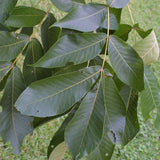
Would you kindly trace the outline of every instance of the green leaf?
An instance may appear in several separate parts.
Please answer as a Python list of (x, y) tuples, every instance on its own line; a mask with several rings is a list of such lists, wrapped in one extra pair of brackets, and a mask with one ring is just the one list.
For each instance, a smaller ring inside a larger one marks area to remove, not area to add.
[(139, 55), (143, 60), (144, 64), (149, 64), (158, 60), (159, 56), (159, 48), (155, 33), (153, 30), (149, 35), (140, 41), (136, 43), (133, 47), (137, 52)]
[(17, 35), (13, 33), (5, 32), (1, 31), (0, 34), (0, 61), (8, 61), (12, 60), (20, 53), (21, 53), (22, 50), (28, 40), (28, 36), (21, 35)]
[(107, 0), (107, 4), (111, 7), (114, 8), (122, 8), (128, 4), (130, 0)]
[(58, 130), (54, 135), (48, 147), (48, 154), (47, 152), (48, 159), (50, 157), (51, 153), (55, 150), (58, 145), (64, 142), (64, 133), (67, 126), (70, 121), (73, 117), (76, 111), (79, 106), (78, 104), (76, 107), (75, 105), (75, 108), (69, 113), (68, 117), (64, 120), (62, 124)]
[(20, 33), (23, 34), (27, 34), (25, 35), (31, 36), (31, 35), (33, 32), (33, 27), (24, 27), (22, 28)]
[(51, 154), (49, 158), (49, 160), (62, 160), (63, 157), (67, 149), (66, 143), (64, 142), (61, 143), (57, 146), (56, 147)]
[(138, 22), (137, 24), (135, 24), (133, 28), (136, 30), (141, 37), (142, 38), (144, 39), (146, 37), (152, 32), (152, 29), (150, 29), (146, 31), (139, 27), (139, 26)]
[(100, 86), (100, 81), (99, 83), (96, 87), (95, 91), (90, 91), (83, 100), (80, 106), (72, 120), (69, 123), (66, 129), (65, 133), (65, 137), (66, 143), (72, 155), (73, 160), (74, 159), (79, 159), (82, 157), (87, 155), (95, 149), (97, 145), (100, 141), (102, 136), (104, 117), (105, 109), (103, 98), (103, 93), (102, 86)]
[(132, 30), (132, 26), (131, 26), (127, 24), (121, 24), (120, 23), (119, 28), (114, 34), (115, 35), (122, 39), (122, 40), (127, 41), (128, 40), (128, 36), (131, 30)]
[(1, 62), (0, 63), (0, 91), (3, 89), (6, 83), (8, 77), (9, 71), (10, 68), (12, 64), (8, 62), (4, 61), (3, 61)]
[(61, 32), (61, 29), (56, 27), (49, 28), (52, 24), (56, 22), (56, 19), (52, 13), (49, 13), (47, 17), (41, 26), (41, 36), (43, 47), (45, 52), (47, 52), (47, 51), (57, 40), (58, 39)]
[[(105, 5), (97, 4), (85, 4), (87, 5), (80, 6), (71, 10), (71, 12), (58, 22), (57, 22), (52, 26), (56, 26), (64, 28), (72, 29), (84, 32), (90, 32), (95, 30), (99, 28), (103, 23), (106, 20), (107, 16), (107, 9)], [(110, 18), (111, 22), (110, 25), (110, 29), (113, 30), (117, 29), (118, 26), (117, 21), (114, 15), (115, 14), (110, 13)], [(107, 24), (103, 27), (106, 28), (107, 28)]]
[(29, 65), (34, 63), (38, 61), (44, 54), (44, 52), (40, 43), (37, 39), (32, 39), (27, 46), (27, 48), (25, 50), (25, 54), (26, 56), (24, 61), (23, 70), (23, 74), (25, 81), (27, 85), (27, 86), (31, 83), (38, 80), (45, 78), (51, 75), (51, 71), (47, 69), (39, 68), (34, 68), (27, 65)]
[(110, 160), (112, 156), (114, 150), (115, 144), (115, 136), (112, 131), (109, 130), (108, 126), (107, 115), (104, 116), (106, 116), (105, 118), (103, 130), (103, 133), (101, 141), (97, 146), (95, 150), (87, 157), (87, 160)]
[(66, 111), (70, 108), (84, 96), (90, 89), (95, 82), (99, 75), (100, 69), (100, 67), (96, 66), (95, 67), (91, 67), (78, 71), (61, 75), (55, 76), (50, 77), (33, 83), (24, 91), (18, 99), (16, 103), (17, 108), (22, 114), (35, 116), (37, 117), (41, 117), (52, 116), (64, 113)]
[(43, 18), (44, 18), (45, 14), (45, 12), (39, 9), (38, 9), (31, 7), (21, 6), (19, 6), (15, 8), (14, 9), (9, 17), (5, 22), (6, 25), (12, 27), (32, 27), (40, 23)]
[(64, 67), (67, 63), (71, 62), (76, 65), (87, 61), (97, 56), (101, 51), (105, 43), (106, 39), (106, 34), (102, 33), (95, 33), (97, 34), (91, 33), (84, 33), (80, 34), (73, 34), (64, 36), (57, 41), (41, 59), (34, 65), (32, 66), (36, 67), (53, 68), (60, 67)]
[(59, 9), (66, 12), (70, 11), (71, 9), (75, 7), (86, 3), (85, 2), (84, 0), (51, 0), (54, 5)]
[(116, 36), (112, 35), (111, 35), (109, 39), (109, 47), (108, 52), (112, 66), (118, 77), (121, 81), (130, 86), (140, 91), (144, 89), (144, 77), (143, 79), (144, 73), (143, 75), (144, 69), (143, 62), (142, 60), (134, 49), (127, 44), (127, 43)]
[(33, 119), (33, 118), (26, 116), (21, 115), (20, 112), (18, 112), (14, 106), (15, 102), (21, 93), (25, 88), (24, 82), (19, 68), (15, 67), (14, 69), (13, 67), (11, 74), (8, 79), (5, 89), (4, 94), (1, 101), (1, 105), (3, 108), (2, 114), (1, 112), (0, 115), (0, 134), (4, 142), (5, 143), (9, 141), (11, 142), (15, 154), (19, 154), (20, 147), (22, 143), (24, 137), (31, 132), (32, 132), (32, 128), (31, 123)]
[(3, 23), (8, 17), (11, 12), (14, 8), (17, 2), (17, 0), (1, 0), (0, 3), (0, 22), (2, 22)]
[(107, 124), (106, 122), (106, 128), (108, 126), (108, 131), (112, 132), (115, 138), (113, 140), (113, 136), (110, 137), (110, 139), (111, 139), (117, 143), (119, 143), (123, 144), (123, 140), (122, 138), (124, 131), (126, 120), (126, 107), (124, 102), (114, 81), (113, 80), (109, 75), (106, 75), (103, 79), (103, 90), (105, 106), (106, 114), (105, 112), (106, 116), (107, 120), (105, 120), (109, 123)]
[[(144, 75), (145, 83), (145, 90), (144, 90), (140, 93), (140, 97), (141, 99), (140, 104), (143, 116), (146, 120), (150, 118), (150, 113), (153, 109), (157, 109), (157, 118), (156, 123), (156, 125), (159, 120), (160, 123), (159, 115), (160, 109), (160, 86), (158, 80), (150, 66), (145, 66), (145, 77)], [(159, 129), (159, 125), (157, 126), (157, 125), (155, 126)]]
[(123, 145), (125, 145), (129, 142), (135, 137), (139, 130), (139, 126), (137, 114), (138, 98), (138, 93), (134, 90), (128, 86), (126, 85), (122, 88), (121, 93), (121, 95), (126, 105), (127, 113), (126, 117), (126, 121), (123, 137), (122, 136), (123, 141)]

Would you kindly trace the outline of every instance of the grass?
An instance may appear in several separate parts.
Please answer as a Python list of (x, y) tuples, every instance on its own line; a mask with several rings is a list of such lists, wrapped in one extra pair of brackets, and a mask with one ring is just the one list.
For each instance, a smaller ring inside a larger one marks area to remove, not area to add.
[[(139, 107), (139, 115), (138, 113), (141, 128), (139, 133), (137, 135), (128, 145), (124, 147), (120, 146), (117, 146), (112, 159), (115, 160), (160, 160), (160, 132), (155, 129), (153, 125), (154, 112), (151, 120), (144, 122), (140, 110), (140, 105)], [(12, 149), (10, 143), (4, 145), (1, 141), (3, 141), (0, 139), (0, 160), (46, 160), (47, 147), (53, 135), (58, 128), (61, 123), (61, 119), (57, 119), (44, 125), (40, 127), (34, 131), (33, 135), (28, 135), (25, 139), (22, 146), (21, 154), (18, 156), (12, 154)], [(159, 28), (160, 20), (159, 15), (160, 5), (159, 0), (154, 0), (150, 1), (146, 0), (131, 0), (131, 7), (135, 22), (140, 24), (141, 27), (145, 29), (154, 28), (156, 33), (159, 44), (160, 44), (160, 26)], [(26, 5), (35, 6), (41, 9), (47, 10), (50, 5), (52, 5), (49, 0), (42, 0), (39, 5), (38, 2), (39, 0), (19, 0), (18, 4), (22, 5)], [(127, 8), (126, 6), (123, 11), (122, 17), (123, 17), (122, 23), (127, 23), (131, 24), (131, 22)], [(52, 11), (58, 19), (65, 14), (54, 7), (53, 7)], [(155, 72), (160, 79), (160, 72), (159, 70), (160, 66), (160, 62), (158, 62), (153, 65)], [(64, 160), (69, 160), (71, 159), (68, 151), (65, 156)], [(132, 33), (129, 41), (131, 45), (134, 43)]]

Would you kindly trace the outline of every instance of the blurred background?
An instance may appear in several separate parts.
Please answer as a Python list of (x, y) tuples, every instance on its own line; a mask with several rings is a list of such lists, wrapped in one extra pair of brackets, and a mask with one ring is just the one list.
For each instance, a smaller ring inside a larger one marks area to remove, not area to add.
[[(160, 132), (154, 128), (153, 121), (155, 117), (155, 112), (152, 113), (152, 117), (149, 121), (145, 122), (141, 114), (140, 105), (138, 108), (139, 112), (138, 117), (139, 115), (140, 127), (141, 127), (140, 131), (137, 135), (128, 145), (124, 147), (120, 146), (117, 146), (112, 159), (113, 160), (160, 160)], [(22, 147), (20, 156), (15, 156), (12, 152), (12, 148), (9, 142), (5, 146), (0, 138), (0, 160), (47, 160), (46, 154), (47, 156), (47, 148), (52, 137), (60, 125), (63, 118), (59, 118), (61, 119), (54, 120), (38, 128), (34, 131), (33, 135), (29, 135), (25, 138)], [(160, 44), (160, 0), (131, 0), (130, 5), (135, 23), (139, 23), (141, 28), (145, 30), (152, 28), (154, 29), (159, 43)], [(58, 19), (62, 18), (66, 13), (62, 12), (53, 6), (50, 0), (19, 0), (17, 5), (22, 5), (35, 7), (43, 10), (47, 11), (51, 4), (53, 7), (52, 12), (55, 16)], [(129, 13), (127, 7), (124, 7), (122, 14), (122, 19), (121, 23), (132, 24)], [(152, 66), (160, 81), (160, 60), (152, 65)], [(133, 33), (130, 33), (130, 37), (128, 41), (130, 45), (134, 45), (134, 37)], [(70, 154), (68, 150), (65, 155), (64, 160), (71, 160)], [(103, 3), (106, 1), (104, 0), (92, 0), (92, 2), (96, 2)], [(35, 37), (39, 38), (39, 33), (37, 33)], [(87, 1), (90, 2), (90, 0)]]

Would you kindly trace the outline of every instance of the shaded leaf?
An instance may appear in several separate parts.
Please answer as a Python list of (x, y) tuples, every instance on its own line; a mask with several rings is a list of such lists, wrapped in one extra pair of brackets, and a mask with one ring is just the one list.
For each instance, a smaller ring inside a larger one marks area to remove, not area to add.
[(2, 22), (3, 23), (8, 17), (11, 12), (14, 8), (17, 2), (17, 0), (1, 0), (0, 3), (0, 22)]
[(51, 71), (47, 69), (40, 68), (36, 68), (28, 66), (29, 65), (34, 63), (38, 61), (44, 54), (44, 52), (40, 43), (37, 39), (32, 39), (27, 46), (27, 48), (25, 50), (25, 54), (26, 56), (24, 61), (23, 70), (23, 74), (25, 81), (27, 85), (27, 86), (31, 83), (38, 80), (45, 78), (51, 75)]
[[(95, 30), (99, 28), (103, 23), (106, 20), (107, 16), (107, 9), (105, 5), (97, 4), (85, 4), (87, 5), (80, 6), (71, 10), (71, 12), (58, 22), (53, 25), (56, 26), (64, 28), (72, 29), (85, 32), (90, 32)], [(110, 29), (117, 29), (117, 26), (116, 19), (112, 13), (110, 13), (110, 18), (112, 23), (110, 23)], [(108, 25), (105, 25), (105, 29), (107, 26)]]
[(105, 115), (104, 127), (103, 128), (103, 133), (101, 141), (97, 146), (95, 150), (87, 157), (87, 160), (110, 160), (112, 156), (114, 150), (115, 144), (115, 136), (113, 132), (109, 130), (108, 126), (107, 115)]
[(128, 4), (130, 0), (107, 0), (107, 4), (111, 7), (114, 8), (122, 8)]
[(66, 111), (70, 108), (84, 96), (90, 89), (95, 82), (99, 75), (100, 69), (98, 66), (94, 66), (96, 67), (91, 67), (83, 69), (79, 71), (51, 77), (32, 83), (21, 95), (18, 99), (16, 103), (17, 109), (22, 113), (26, 115), (32, 115), (37, 117), (41, 117), (52, 116), (64, 113)]
[(19, 68), (15, 67), (17, 68), (13, 68), (11, 74), (8, 79), (5, 89), (4, 94), (1, 101), (1, 106), (2, 104), (3, 110), (1, 114), (0, 112), (0, 134), (4, 142), (5, 143), (9, 141), (11, 142), (15, 154), (19, 154), (20, 147), (22, 143), (24, 137), (31, 132), (32, 132), (32, 128), (31, 123), (33, 119), (33, 118), (26, 116), (21, 115), (20, 112), (18, 112), (14, 106), (14, 104), (17, 99), (21, 93), (25, 88), (24, 82)]
[(47, 17), (41, 26), (41, 34), (42, 44), (45, 52), (56, 42), (59, 36), (61, 31), (60, 28), (55, 27), (51, 28), (49, 28), (52, 24), (56, 22), (56, 19), (52, 13), (49, 13), (47, 16)]
[(54, 5), (59, 9), (66, 12), (70, 11), (71, 9), (77, 6), (84, 4), (86, 2), (83, 0), (51, 0)]
[(64, 36), (57, 41), (41, 59), (35, 64), (32, 66), (39, 67), (49, 68), (64, 67), (67, 63), (71, 62), (76, 65), (87, 61), (97, 56), (101, 51), (105, 43), (106, 39), (106, 34), (102, 33), (95, 33), (97, 34), (91, 33), (83, 33), (81, 34), (73, 34)]
[(21, 6), (19, 6), (15, 8), (14, 9), (9, 17), (5, 22), (6, 25), (13, 27), (32, 27), (40, 23), (44, 16), (45, 16), (45, 12), (39, 9), (38, 9), (31, 7)]
[(144, 38), (148, 36), (152, 31), (152, 29), (150, 29), (146, 31), (139, 27), (139, 24), (135, 24), (134, 27), (134, 28), (142, 38)]
[(160, 122), (159, 116), (160, 108), (160, 86), (156, 76), (155, 76), (153, 71), (150, 66), (145, 66), (145, 77), (144, 75), (145, 83), (145, 90), (144, 90), (140, 93), (140, 97), (141, 99), (140, 104), (143, 116), (146, 120), (150, 118), (150, 113), (153, 109), (157, 109), (157, 114), (156, 127), (159, 128), (159, 123), (157, 126), (157, 122)]
[[(121, 96), (120, 95), (119, 91), (111, 77), (107, 76), (107, 78), (105, 75), (103, 82), (103, 90), (106, 114), (106, 116), (108, 124), (106, 122), (106, 126), (104, 127), (108, 127), (108, 131), (110, 131), (112, 136), (111, 137), (109, 136), (112, 141), (116, 143), (120, 143), (122, 144), (124, 143), (122, 138), (124, 131), (126, 120), (126, 107), (124, 102)], [(115, 138), (113, 140), (113, 134)]]
[(29, 36), (33, 33), (33, 27), (24, 27), (22, 28), (20, 33), (23, 34), (25, 34)]
[(10, 68), (12, 64), (8, 62), (4, 61), (3, 61), (1, 62), (0, 63), (0, 91), (3, 89), (6, 83), (8, 77), (9, 71)]
[(21, 35), (17, 35), (13, 33), (5, 32), (1, 31), (0, 34), (0, 61), (8, 61), (12, 60), (20, 53), (21, 53), (22, 50), (28, 40), (28, 36)]
[(128, 40), (128, 36), (131, 30), (132, 30), (132, 26), (131, 26), (127, 24), (121, 24), (120, 23), (119, 28), (114, 34), (115, 35), (122, 39), (122, 40), (127, 41)]
[(159, 48), (155, 33), (153, 30), (149, 35), (140, 41), (136, 43), (133, 47), (137, 52), (139, 55), (143, 60), (144, 64), (149, 64), (158, 60), (159, 56)]
[(95, 149), (97, 145), (100, 141), (102, 136), (105, 107), (103, 101), (103, 93), (102, 86), (100, 86), (100, 81), (99, 84), (95, 87), (97, 87), (95, 91), (90, 91), (83, 100), (80, 106), (72, 120), (69, 123), (66, 129), (65, 133), (65, 137), (66, 143), (72, 155), (73, 160), (74, 159), (78, 159), (84, 156), (86, 156)]
[(66, 119), (64, 120), (62, 124), (58, 130), (54, 135), (48, 147), (48, 152), (47, 154), (48, 158), (49, 158), (51, 154), (58, 145), (64, 142), (64, 133), (67, 126), (70, 121), (73, 117), (77, 109), (77, 107), (80, 105), (77, 105), (70, 113)]
[(142, 59), (139, 56), (135, 50), (122, 40), (116, 36), (112, 35), (111, 35), (109, 39), (109, 47), (108, 52), (112, 66), (118, 77), (121, 81), (134, 88), (140, 91), (143, 90), (144, 86), (143, 72), (144, 68)]
[(121, 93), (121, 95), (126, 105), (127, 113), (126, 117), (126, 121), (123, 137), (123, 145), (125, 145), (129, 142), (135, 137), (139, 130), (139, 126), (137, 114), (138, 98), (138, 93), (134, 90), (128, 86), (126, 85), (122, 88)]

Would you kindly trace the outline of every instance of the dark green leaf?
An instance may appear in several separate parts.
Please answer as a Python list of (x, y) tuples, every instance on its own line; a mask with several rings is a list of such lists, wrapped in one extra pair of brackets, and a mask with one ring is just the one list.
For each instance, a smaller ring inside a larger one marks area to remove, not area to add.
[(71, 10), (73, 8), (80, 5), (84, 4), (86, 2), (83, 0), (51, 0), (54, 5), (61, 10), (67, 12)]
[[(105, 5), (97, 4), (85, 4), (87, 5), (80, 6), (71, 10), (71, 12), (61, 20), (53, 25), (56, 26), (64, 28), (72, 29), (80, 31), (87, 32), (93, 31), (99, 28), (103, 23), (106, 20), (107, 16), (107, 9)], [(117, 22), (115, 17), (114, 14), (110, 13), (110, 17), (111, 21), (110, 25), (110, 29), (113, 30), (117, 29)], [(103, 27), (106, 28), (107, 28), (107, 24)]]
[(20, 147), (22, 143), (24, 137), (31, 132), (32, 132), (32, 128), (31, 123), (33, 119), (33, 118), (21, 115), (20, 112), (18, 112), (14, 106), (14, 104), (17, 99), (21, 93), (25, 88), (24, 82), (19, 68), (13, 68), (10, 76), (8, 79), (5, 89), (4, 94), (1, 101), (1, 104), (3, 108), (3, 112), (1, 113), (0, 114), (0, 135), (1, 135), (4, 142), (5, 143), (9, 141), (10, 141), (13, 147), (14, 151), (14, 153), (19, 154)]
[(74, 108), (65, 120), (64, 120), (62, 124), (58, 130), (54, 135), (48, 147), (48, 154), (47, 152), (48, 159), (49, 157), (52, 152), (58, 145), (64, 141), (64, 133), (67, 126), (70, 121), (73, 117), (77, 109), (76, 107), (75, 110)]
[(128, 40), (128, 36), (131, 30), (132, 30), (132, 26), (131, 26), (127, 24), (121, 24), (120, 23), (119, 28), (114, 34), (115, 35), (122, 39), (122, 40), (127, 41)]
[(102, 86), (100, 86), (100, 81), (95, 91), (93, 91), (89, 92), (83, 100), (80, 106), (72, 120), (69, 123), (66, 129), (65, 134), (66, 143), (72, 155), (73, 159), (78, 159), (82, 157), (87, 155), (94, 150), (99, 143), (101, 139), (102, 135), (104, 118), (105, 108), (103, 100), (103, 93)]
[(138, 98), (138, 93), (134, 90), (126, 85), (122, 88), (121, 93), (121, 95), (126, 105), (127, 113), (126, 117), (126, 121), (123, 137), (123, 145), (125, 145), (129, 142), (135, 137), (139, 130), (139, 125), (137, 115)]
[(84, 96), (90, 89), (95, 82), (99, 75), (100, 70), (101, 69), (97, 66), (93, 67), (89, 67), (79, 71), (51, 77), (32, 83), (21, 95), (18, 99), (16, 103), (17, 109), (22, 113), (26, 115), (32, 115), (37, 117), (41, 117), (52, 116), (64, 113), (66, 111), (70, 108)]
[(23, 35), (17, 35), (13, 33), (5, 32), (1, 31), (0, 34), (0, 61), (8, 61), (12, 60), (20, 53), (21, 53), (22, 50), (28, 40), (28, 37)]
[[(107, 120), (105, 128), (106, 127), (108, 126), (108, 131), (112, 132), (114, 134), (110, 137), (110, 139), (114, 142), (123, 144), (123, 140), (122, 138), (124, 131), (126, 120), (126, 107), (124, 102), (121, 96), (120, 95), (118, 88), (117, 89), (116, 85), (110, 76), (105, 76), (103, 82), (103, 86), (104, 100), (106, 108), (106, 116)], [(115, 138), (113, 140), (113, 135), (114, 135)], [(108, 125), (107, 123), (108, 121)]]
[(111, 7), (114, 8), (122, 8), (128, 4), (130, 0), (107, 0), (107, 4)]
[(45, 16), (45, 12), (41, 10), (31, 7), (21, 6), (19, 6), (14, 9), (9, 17), (5, 22), (6, 25), (13, 27), (32, 27), (40, 23), (44, 16)]
[(5, 20), (6, 19), (7, 19), (9, 15), (14, 8), (17, 2), (17, 0), (1, 0), (0, 3), (0, 22), (2, 22), (2, 24)]
[(115, 144), (115, 134), (111, 131), (109, 130), (108, 126), (107, 115), (106, 115), (104, 123), (103, 132), (102, 138), (100, 143), (98, 144), (96, 148), (87, 158), (87, 160), (110, 160), (114, 150)]
[(22, 28), (20, 33), (23, 34), (25, 34), (29, 36), (33, 33), (33, 27), (24, 27)]
[(9, 70), (12, 64), (8, 62), (3, 61), (1, 62), (0, 63), (0, 91), (3, 89), (6, 83), (8, 76), (7, 75), (9, 74)]
[(144, 77), (143, 79), (144, 68), (142, 59), (141, 59), (134, 49), (122, 40), (116, 36), (112, 35), (109, 39), (109, 47), (108, 52), (112, 66), (118, 77), (121, 81), (134, 88), (140, 91), (144, 89)]
[(37, 39), (32, 39), (29, 43), (25, 51), (25, 55), (26, 55), (24, 62), (23, 69), (23, 73), (25, 81), (27, 85), (27, 86), (31, 83), (38, 80), (45, 78), (51, 75), (51, 71), (47, 69), (40, 68), (36, 68), (28, 66), (29, 65), (34, 63), (38, 61), (44, 54), (44, 52), (40, 43)]
[(140, 36), (143, 38), (147, 37), (152, 31), (152, 29), (150, 29), (146, 31), (144, 31), (141, 27), (140, 29), (139, 24), (135, 24), (134, 27)]
[(67, 63), (71, 62), (76, 65), (87, 61), (97, 56), (101, 51), (105, 43), (106, 39), (106, 34), (102, 33), (83, 33), (81, 34), (72, 34), (64, 36), (57, 41), (41, 59), (34, 65), (32, 66), (38, 67), (51, 68), (62, 67), (66, 65)]
[(158, 123), (157, 122), (159, 122), (160, 124), (160, 119), (159, 115), (160, 109), (160, 86), (156, 76), (155, 76), (153, 71), (150, 66), (145, 66), (145, 77), (144, 75), (145, 83), (145, 90), (142, 91), (140, 95), (141, 99), (140, 104), (142, 111), (143, 117), (147, 120), (149, 117), (150, 119), (150, 113), (153, 109), (157, 109), (157, 118), (156, 122), (155, 126), (159, 129), (160, 128)]
[(43, 47), (45, 52), (56, 42), (60, 34), (60, 30), (61, 32), (60, 28), (55, 27), (49, 28), (52, 24), (56, 22), (56, 19), (52, 13), (49, 13), (47, 17), (41, 26), (41, 36)]

